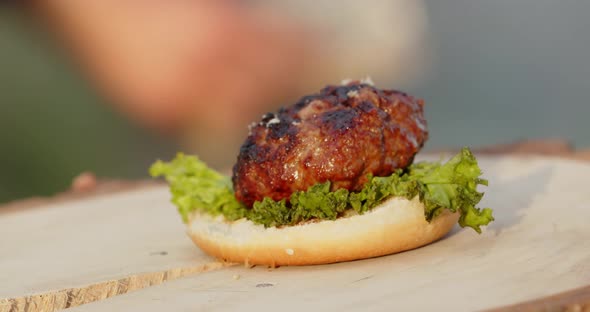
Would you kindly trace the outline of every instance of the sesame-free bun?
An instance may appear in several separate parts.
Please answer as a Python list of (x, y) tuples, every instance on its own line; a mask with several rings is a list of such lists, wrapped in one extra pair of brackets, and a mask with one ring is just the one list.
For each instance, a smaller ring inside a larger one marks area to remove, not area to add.
[(450, 231), (457, 222), (459, 215), (446, 210), (429, 223), (425, 219), (423, 204), (416, 198), (412, 200), (394, 197), (362, 215), (357, 214), (332, 220), (309, 222), (300, 225), (268, 228), (245, 219), (229, 222), (221, 216), (215, 217), (197, 212), (192, 215), (188, 228), (188, 234), (197, 246), (210, 255), (225, 261), (243, 263), (247, 265), (266, 265), (270, 266), (323, 264), (362, 259), (386, 255), (421, 247), (440, 239)]

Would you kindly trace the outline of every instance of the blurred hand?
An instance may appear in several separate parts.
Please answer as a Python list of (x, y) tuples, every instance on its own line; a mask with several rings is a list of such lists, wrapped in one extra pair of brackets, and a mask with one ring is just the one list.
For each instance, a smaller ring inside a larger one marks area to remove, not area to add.
[(220, 135), (243, 132), (247, 123), (257, 118), (265, 105), (272, 104), (273, 99), (290, 92), (302, 78), (305, 40), (304, 33), (273, 12), (256, 11), (232, 1), (172, 1), (57, 0), (37, 3), (42, 12), (46, 12), (79, 63), (118, 109), (145, 126), (164, 131), (182, 131), (195, 126)]
[(287, 1), (255, 0), (251, 1), (213, 0), (122, 0), (32, 0), (43, 16), (47, 16), (56, 33), (97, 87), (125, 115), (148, 128), (174, 134), (186, 152), (194, 152), (212, 165), (226, 166), (235, 160), (235, 154), (247, 133), (247, 124), (260, 119), (260, 114), (292, 102), (301, 95), (316, 92), (325, 85), (337, 83), (346, 78), (361, 78), (370, 75), (378, 85), (396, 87), (416, 79), (428, 63), (425, 57), (428, 51), (424, 35), (426, 20), (421, 1), (405, 0), (359, 2), (352, 0), (340, 2), (335, 12), (332, 1)]

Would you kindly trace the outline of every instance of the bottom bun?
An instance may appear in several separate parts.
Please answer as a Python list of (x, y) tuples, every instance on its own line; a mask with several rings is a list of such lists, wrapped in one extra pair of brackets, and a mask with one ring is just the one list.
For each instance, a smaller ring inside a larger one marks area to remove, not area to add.
[(188, 234), (197, 246), (210, 255), (226, 261), (244, 263), (248, 265), (267, 265), (271, 266), (324, 264), (362, 259), (386, 255), (413, 249), (434, 242), (448, 233), (458, 221), (459, 215), (446, 210), (429, 223), (425, 220), (423, 204), (416, 198), (412, 200), (400, 198), (392, 198), (368, 212), (361, 215), (354, 215), (331, 220), (312, 222), (291, 226), (266, 228), (245, 219), (229, 222), (221, 216), (213, 217), (207, 214), (196, 213), (192, 215), (188, 230)]

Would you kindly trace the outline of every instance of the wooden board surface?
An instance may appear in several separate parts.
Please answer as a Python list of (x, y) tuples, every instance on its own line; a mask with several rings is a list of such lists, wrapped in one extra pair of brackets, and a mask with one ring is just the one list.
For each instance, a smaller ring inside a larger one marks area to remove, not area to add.
[(486, 176), (492, 181), (482, 204), (495, 208), (496, 220), (481, 236), (469, 230), (456, 230), (442, 241), (410, 252), (374, 259), (314, 267), (284, 267), (270, 271), (264, 268), (249, 269), (238, 267), (198, 275), (81, 307), (80, 311), (159, 311), (163, 310), (246, 311), (274, 310), (287, 311), (319, 310), (324, 311), (429, 311), (433, 310), (468, 311), (496, 308), (553, 294), (590, 284), (590, 228), (587, 224), (590, 217), (590, 194), (584, 181), (590, 174), (590, 166), (581, 163), (553, 159), (511, 158), (482, 160)]
[(179, 277), (221, 267), (221, 264), (196, 249), (185, 234), (183, 225), (171, 206), (167, 189), (160, 187), (149, 187), (137, 191), (68, 202), (41, 209), (31, 209), (20, 212), (4, 213), (0, 219), (0, 311), (45, 311), (79, 305), (156, 284)]
[[(590, 215), (590, 195), (584, 182), (590, 174), (590, 165), (572, 160), (523, 157), (482, 158), (481, 164), (491, 184), (482, 204), (495, 208), (496, 221), (480, 236), (469, 230), (456, 229), (442, 241), (410, 252), (374, 259), (322, 266), (276, 269), (232, 267), (191, 276), (78, 307), (82, 310), (233, 310), (256, 310), (276, 308), (287, 311), (318, 307), (330, 310), (429, 310), (434, 309), (467, 310), (495, 308), (544, 297), (590, 284), (590, 227), (586, 226)], [(61, 289), (85, 289), (91, 299), (98, 300), (120, 292), (102, 293), (86, 286), (110, 282), (113, 287), (132, 280), (145, 286), (160, 283), (162, 279), (145, 279), (145, 273), (170, 271), (179, 268), (191, 268), (195, 271), (220, 266), (199, 251), (186, 237), (179, 219), (168, 201), (169, 196), (165, 188), (151, 188), (127, 193), (64, 204), (54, 209), (32, 210), (0, 217), (0, 247), (0, 298), (24, 297), (41, 293), (60, 293)], [(70, 304), (79, 302), (79, 295), (74, 292)], [(29, 301), (29, 311), (38, 305), (38, 301)], [(62, 291), (61, 300), (69, 299)]]

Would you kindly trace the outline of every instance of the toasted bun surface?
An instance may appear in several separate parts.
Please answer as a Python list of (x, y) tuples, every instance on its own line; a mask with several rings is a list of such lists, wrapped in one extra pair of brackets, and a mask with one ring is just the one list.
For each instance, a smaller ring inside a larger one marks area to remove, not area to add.
[(362, 259), (386, 255), (408, 250), (423, 246), (438, 240), (449, 232), (457, 222), (459, 215), (446, 210), (429, 223), (424, 218), (424, 207), (417, 198), (410, 200), (399, 198), (391, 198), (365, 214), (339, 218), (333, 221), (322, 221), (278, 228), (265, 228), (245, 219), (229, 222), (222, 217), (215, 217), (205, 214), (196, 213), (192, 216), (188, 230), (189, 235), (196, 245), (212, 256), (231, 262), (271, 266), (323, 264)]

